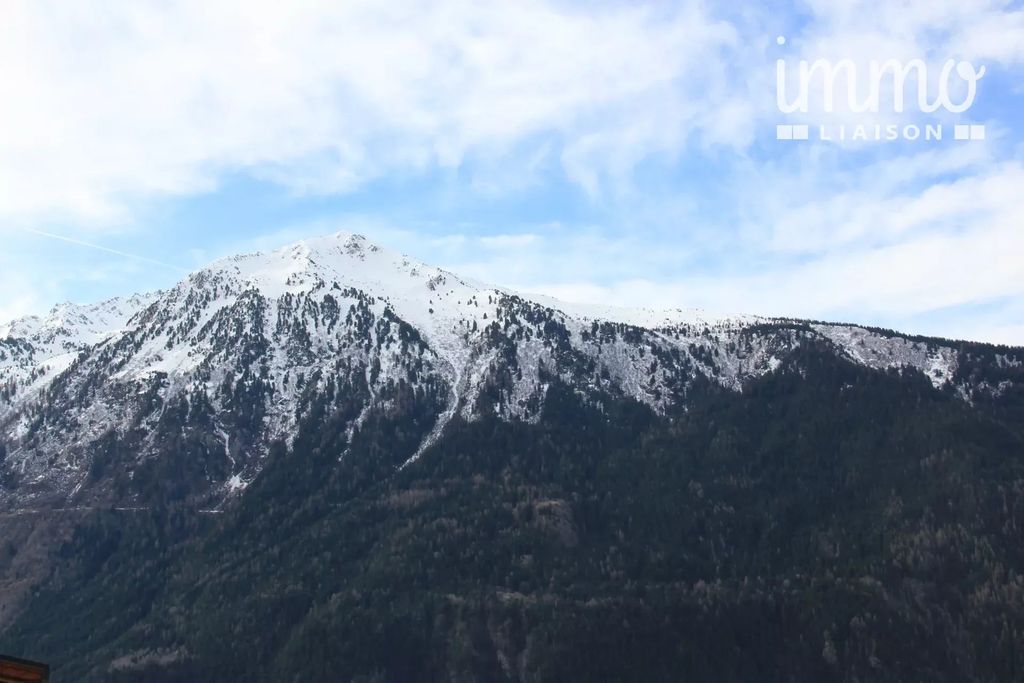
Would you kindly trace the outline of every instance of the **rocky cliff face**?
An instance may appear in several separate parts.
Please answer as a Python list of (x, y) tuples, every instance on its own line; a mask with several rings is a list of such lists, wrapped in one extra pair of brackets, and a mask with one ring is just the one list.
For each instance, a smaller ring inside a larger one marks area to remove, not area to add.
[(55, 680), (162, 683), (229, 680), (488, 681), (635, 680), (698, 681), (885, 680), (983, 681), (1020, 679), (1024, 654), (1024, 350), (916, 337), (853, 325), (572, 305), (476, 283), (373, 246), (359, 236), (338, 235), (214, 263), (167, 291), (88, 306), (68, 306), (0, 327), (0, 648), (52, 662)]
[(664, 415), (685, 409), (694, 384), (711, 383), (739, 392), (753, 379), (778, 370), (801, 345), (824, 343), (838, 356), (870, 368), (923, 374), (936, 389), (955, 393), (963, 400), (992, 400), (1020, 388), (1021, 350), (972, 351), (959, 344), (856, 327), (744, 316), (714, 319), (695, 311), (655, 311), (572, 305), (480, 284), (377, 247), (358, 235), (336, 235), (299, 243), (271, 253), (232, 257), (196, 272), (170, 290), (87, 306), (61, 305), (44, 318), (25, 318), (0, 328), (0, 499), (6, 506), (147, 505), (155, 501), (186, 499), (212, 507), (241, 492), (259, 474), (272, 443), (291, 439), (299, 425), (326, 402), (351, 435), (371, 416), (408, 400), (422, 404), (423, 432), (415, 449), (401, 453), (403, 463), (414, 460), (439, 437), (455, 415), (470, 421), (485, 415), (529, 422), (537, 419), (552, 381), (562, 382), (594, 406), (614, 397), (629, 397)]

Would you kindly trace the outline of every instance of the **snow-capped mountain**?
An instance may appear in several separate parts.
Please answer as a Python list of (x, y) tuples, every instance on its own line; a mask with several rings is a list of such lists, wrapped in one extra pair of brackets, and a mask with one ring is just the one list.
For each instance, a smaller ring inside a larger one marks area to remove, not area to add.
[[(792, 362), (795, 349), (819, 345), (852, 362), (877, 369), (911, 373), (967, 401), (997, 397), (1014, 383), (1024, 352), (915, 338), (859, 327), (745, 316), (717, 318), (686, 310), (657, 311), (574, 305), (475, 282), (374, 245), (359, 235), (340, 234), (301, 242), (273, 252), (232, 257), (195, 272), (172, 289), (88, 306), (61, 305), (44, 318), (24, 318), (0, 328), (0, 498), (9, 502), (136, 502), (155, 496), (219, 501), (245, 488), (260, 471), (273, 442), (288, 443), (299, 430), (328, 420), (343, 421), (350, 441), (369, 420), (417, 405), (415, 447), (396, 454), (396, 468), (412, 462), (442, 435), (449, 421), (495, 415), (505, 420), (536, 420), (552, 382), (562, 383), (597, 406), (605, 396), (628, 397), (665, 416), (686, 408), (688, 393), (705, 383), (740, 392), (748, 381)], [(985, 373), (966, 372), (982, 363)]]
[(157, 298), (158, 293), (136, 295), (126, 298), (116, 298), (90, 305), (79, 305), (68, 302), (55, 306), (45, 317), (30, 316), (0, 325), (0, 385), (9, 384), (10, 391), (23, 388), (25, 384), (41, 379), (40, 386), (70, 365), (80, 352), (123, 330), (132, 316)]

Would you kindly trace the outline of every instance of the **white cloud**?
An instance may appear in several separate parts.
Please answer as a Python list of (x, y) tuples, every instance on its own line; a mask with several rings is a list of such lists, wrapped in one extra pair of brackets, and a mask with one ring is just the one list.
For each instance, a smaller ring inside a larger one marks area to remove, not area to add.
[[(889, 193), (871, 184), (833, 196), (764, 209), (762, 216), (768, 229), (741, 242), (737, 238), (726, 261), (704, 265), (698, 273), (664, 276), (650, 256), (656, 244), (620, 253), (620, 260), (632, 264), (633, 274), (617, 277), (605, 269), (594, 274), (560, 261), (557, 254), (545, 254), (552, 275), (528, 288), (574, 301), (597, 301), (632, 306), (703, 308), (718, 313), (754, 313), (822, 319), (884, 322), (905, 330), (1020, 344), (1024, 343), (1021, 308), (1006, 302), (1024, 300), (1024, 262), (1015, 255), (1024, 253), (1024, 233), (1020, 228), (1020, 188), (1024, 186), (1024, 167), (1019, 163), (996, 164), (952, 182), (934, 180), (915, 192)], [(957, 309), (956, 313), (946, 316), (942, 326), (921, 327), (922, 315)], [(998, 312), (981, 315), (963, 307), (994, 305)]]
[(892, 57), (910, 54), (924, 58), (934, 54), (966, 59), (1012, 63), (1020, 61), (1024, 55), (1024, 10), (1010, 0), (903, 0), (899, 2), (879, 3), (872, 0), (804, 0), (812, 14), (809, 29), (819, 46), (831, 51), (853, 50), (854, 54), (862, 54), (865, 47), (887, 45)]
[(519, 234), (506, 234), (480, 237), (480, 242), (485, 248), (501, 250), (527, 246), (536, 244), (542, 240), (541, 236), (531, 233), (521, 233)]
[(817, 254), (838, 249), (863, 248), (892, 243), (924, 233), (936, 234), (973, 228), (988, 223), (993, 213), (1011, 214), (1019, 204), (1019, 190), (1024, 178), (1019, 162), (1002, 162), (982, 145), (937, 148), (913, 155), (883, 159), (851, 169), (843, 167), (843, 151), (830, 155), (799, 155), (789, 165), (756, 166), (741, 174), (733, 190), (747, 218), (746, 235), (763, 241), (765, 250), (782, 254)]
[(58, 302), (72, 300), (81, 303), (99, 300), (92, 292), (111, 288), (122, 294), (134, 292), (147, 267), (136, 261), (99, 254), (98, 258), (87, 264), (74, 262), (67, 257), (78, 248), (58, 243), (47, 243), (42, 248), (21, 243), (11, 244), (18, 239), (9, 235), (0, 257), (0, 324), (28, 315), (42, 314)]
[[(893, 59), (905, 65), (916, 59), (926, 63), (927, 99), (935, 101), (946, 61), (971, 61), (975, 70), (986, 69), (977, 84), (975, 103), (1000, 98), (1000, 94), (992, 90), (999, 72), (1019, 66), (1024, 60), (1024, 8), (1007, 0), (905, 0), (881, 3), (870, 0), (803, 0), (809, 12), (799, 27), (792, 27), (784, 46), (773, 50), (770, 60), (784, 59), (787, 66), (787, 100), (793, 101), (796, 90), (798, 65), (802, 59), (812, 64), (818, 59), (851, 61), (856, 66), (853, 78), (858, 102), (868, 94), (872, 62), (884, 63)], [(905, 109), (902, 113), (893, 112), (893, 84), (890, 75), (881, 79), (878, 113), (852, 113), (846, 96), (850, 73), (846, 72), (835, 81), (834, 112), (825, 112), (823, 104), (824, 86), (820, 74), (812, 79), (808, 113), (792, 114), (794, 122), (831, 125), (899, 125), (943, 122), (949, 125), (958, 118), (943, 108), (925, 115), (919, 110), (916, 73), (912, 71), (904, 89)], [(966, 83), (954, 68), (947, 79), (952, 102), (965, 101)], [(848, 139), (832, 143), (850, 149), (878, 144), (874, 142)], [(961, 116), (969, 120), (976, 106)]]
[(744, 149), (774, 112), (773, 63), (775, 56), (944, 59), (949, 55), (1014, 64), (1024, 58), (1024, 12), (1001, 0), (918, 0), (880, 5), (859, 0), (809, 0), (812, 15), (780, 54), (764, 25), (784, 21), (775, 13), (748, 7), (726, 22), (697, 0), (687, 0), (672, 9), (657, 4), (576, 6), (533, 0), (510, 3), (418, 0), (391, 7), (367, 0), (347, 2), (244, 0), (147, 0), (124, 6), (44, 0), (3, 0), (0, 33), (0, 217), (91, 219), (104, 225), (128, 218), (131, 199), (199, 193), (215, 187), (222, 175), (242, 170), (304, 192), (344, 192), (375, 178), (473, 164), (474, 188), (486, 194), (528, 185), (556, 166), (596, 198), (611, 187), (629, 186), (632, 169), (652, 155), (672, 159), (689, 145)]
[[(509, 3), (415, 1), (390, 8), (377, 2), (272, 2), (268, 0), (142, 2), (116, 6), (40, 0), (4, 0), (0, 36), (0, 216), (62, 216), (106, 222), (125, 218), (126, 203), (133, 198), (196, 193), (215, 187), (221, 174), (241, 169), (305, 192), (343, 192), (377, 176), (414, 171), (435, 165), (455, 167), (470, 159), (522, 159), (526, 172), (548, 153), (535, 136), (555, 135), (568, 173), (587, 187), (627, 171), (647, 154), (676, 152), (695, 131), (714, 135), (719, 122), (703, 114), (709, 98), (692, 101), (685, 95), (707, 88), (705, 67), (737, 38), (729, 25), (710, 19), (696, 2), (674, 10), (632, 6), (571, 9), (537, 0)], [(734, 102), (727, 126), (742, 126), (744, 110)], [(524, 155), (519, 147), (536, 144), (538, 148)]]
[[(1024, 262), (1015, 256), (1024, 252), (1024, 232), (1020, 231), (1019, 193), (1024, 184), (1024, 167), (1019, 162), (995, 163), (954, 150), (865, 166), (843, 192), (773, 204), (774, 194), (762, 184), (737, 189), (736, 202), (761, 218), (763, 229), (748, 231), (743, 240), (735, 233), (722, 240), (729, 247), (712, 261), (706, 251), (691, 252), (684, 237), (665, 243), (652, 233), (621, 234), (578, 226), (524, 226), (522, 235), (486, 238), (467, 232), (428, 237), (413, 230), (401, 230), (360, 217), (330, 225), (364, 231), (377, 240), (481, 280), (574, 301), (661, 308), (694, 307), (722, 314), (747, 313), (878, 323), (916, 332), (1022, 344), (1020, 308), (1006, 302), (1024, 300)], [(773, 171), (781, 187), (798, 186), (812, 193), (817, 185), (799, 180), (814, 166), (788, 177), (776, 167)], [(958, 170), (955, 181), (943, 172)], [(501, 243), (500, 251), (486, 248)], [(905, 182), (888, 182), (898, 176)]]
[[(358, 217), (294, 227), (243, 244), (204, 244), (190, 257), (196, 266), (209, 254), (259, 248), (338, 228), (360, 230), (390, 245), (481, 279), (572, 298), (637, 305), (700, 306), (718, 311), (911, 320), (925, 312), (1024, 295), (1017, 193), (1024, 179), (1019, 152), (991, 121), (989, 142), (940, 148), (852, 150), (812, 144), (764, 150), (756, 139), (775, 119), (774, 58), (945, 59), (951, 56), (1003, 67), (1024, 61), (1024, 10), (1001, 0), (916, 0), (880, 4), (863, 0), (805, 0), (809, 15), (787, 31), (788, 13), (687, 0), (670, 10), (661, 4), (578, 5), (540, 0), (489, 2), (412, 0), (399, 6), (370, 2), (152, 0), (123, 5), (35, 0), (0, 0), (0, 226), (66, 220), (80, 236), (132, 219), (136, 201), (213, 190), (226, 174), (247, 173), (302, 193), (344, 193), (379, 177), (400, 178), (440, 169), (460, 178), (453, 193), (468, 188), (487, 197), (538, 186), (561, 173), (589, 193), (596, 226), (582, 225), (505, 225), (395, 228), (397, 216)], [(684, 156), (707, 163), (717, 186), (675, 177), (654, 188), (635, 179), (636, 168), (651, 158), (671, 163)], [(966, 319), (961, 328), (1005, 337), (1021, 330), (1019, 307), (1002, 319)], [(20, 312), (50, 295), (0, 296)], [(0, 275), (0, 292), (17, 292), (25, 269)], [(790, 36), (784, 50), (774, 43), (776, 28)]]
[(20, 292), (19, 296), (7, 296), (0, 298), (0, 325), (23, 316), (40, 312), (51, 298), (39, 289), (35, 282), (36, 277), (23, 269), (18, 269), (8, 264), (4, 264), (3, 270), (0, 274), (0, 291), (7, 292)]

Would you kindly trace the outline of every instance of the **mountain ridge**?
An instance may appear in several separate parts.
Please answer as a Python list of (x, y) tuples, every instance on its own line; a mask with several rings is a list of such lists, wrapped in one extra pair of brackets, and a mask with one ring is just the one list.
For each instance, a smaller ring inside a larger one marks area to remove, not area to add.
[[(0, 497), (24, 503), (47, 499), (67, 505), (94, 483), (105, 439), (132, 440), (139, 462), (160, 449), (153, 432), (174, 402), (184, 400), (184, 412), (203, 411), (205, 461), (222, 451), (222, 462), (204, 465), (206, 484), (193, 483), (190, 494), (208, 498), (240, 491), (258, 474), (271, 442), (293, 433), (311, 399), (306, 394), (324, 391), (332, 374), (342, 372), (366, 394), (350, 432), (400, 384), (441, 393), (443, 403), (419, 448), (404, 461), (407, 465), (432, 444), (456, 413), (469, 420), (491, 410), (509, 419), (536, 419), (550, 383), (542, 377), (551, 372), (583, 395), (622, 394), (663, 413), (685, 407), (688, 390), (700, 377), (737, 391), (752, 379), (778, 368), (793, 348), (812, 339), (826, 340), (843, 356), (867, 368), (920, 371), (936, 389), (950, 388), (967, 401), (976, 392), (997, 394), (1013, 384), (956, 383), (960, 352), (956, 343), (935, 339), (917, 341), (856, 326), (745, 316), (710, 318), (693, 309), (661, 311), (567, 304), (473, 281), (372, 244), (360, 235), (343, 233), (299, 242), (270, 252), (227, 257), (196, 271), (168, 290), (84, 306), (60, 306), (45, 318), (26, 318), (0, 328), (0, 431), (8, 487), (0, 487)], [(98, 498), (121, 504), (139, 504), (140, 495), (107, 492)], [(993, 352), (996, 366), (1017, 367), (1022, 354)], [(496, 402), (483, 406), (481, 396), (500, 384)], [(237, 416), (237, 403), (246, 402), (248, 414), (244, 426)]]
[(685, 311), (663, 314), (566, 306), (465, 280), (345, 235), (217, 262), (136, 306), (107, 309), (106, 326), (64, 308), (0, 342), (0, 472), (0, 648), (54, 663), (54, 680), (172, 683), (230, 680), (476, 681), (677, 680), (682, 670), (696, 681), (795, 680), (1014, 680), (1024, 667), (1024, 396), (1024, 349), (914, 337), (851, 325), (751, 317), (716, 319)]

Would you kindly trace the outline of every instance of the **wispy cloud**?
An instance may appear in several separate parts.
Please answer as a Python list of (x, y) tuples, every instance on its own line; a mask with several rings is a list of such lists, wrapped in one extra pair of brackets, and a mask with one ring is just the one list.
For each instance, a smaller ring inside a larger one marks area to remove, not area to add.
[[(1001, 0), (914, 1), (880, 4), (863, 0), (802, 0), (791, 3), (566, 3), (544, 0), (503, 3), (418, 0), (394, 8), (371, 2), (145, 0), (128, 6), (8, 0), (0, 30), (0, 232), (26, 225), (37, 236), (80, 248), (79, 274), (154, 264), (165, 281), (177, 261), (190, 268), (227, 253), (260, 249), (336, 229), (356, 230), (416, 256), (487, 281), (572, 298), (658, 306), (700, 306), (714, 310), (846, 318), (1005, 338), (1024, 328), (1024, 310), (1011, 302), (1024, 294), (1024, 277), (1011, 255), (1021, 252), (1017, 190), (1024, 179), (1018, 93), (1012, 92), (1024, 61), (1024, 9)], [(956, 145), (775, 144), (774, 63), (805, 58), (972, 60), (990, 66), (977, 111), (989, 130), (987, 142)], [(156, 258), (140, 245), (152, 219), (172, 234), (176, 207), (198, 197), (215, 197), (240, 176), (269, 196), (282, 224), (255, 228), (231, 217), (222, 228), (183, 230), (181, 238), (162, 236)], [(68, 293), (69, 284), (20, 295), (10, 270), (0, 281), (0, 300), (20, 310)]]
[(35, 235), (71, 244), (88, 249), (99, 251), (139, 262), (158, 266), (182, 274), (188, 271), (184, 268), (166, 262), (141, 255), (131, 253), (68, 236), (27, 227), (19, 227), (23, 231)]
[(485, 171), (499, 160), (518, 163), (526, 173), (548, 154), (593, 192), (602, 177), (622, 173), (651, 153), (678, 150), (690, 133), (713, 133), (720, 120), (707, 117), (708, 95), (695, 102), (687, 93), (713, 92), (714, 72), (704, 67), (738, 39), (729, 25), (709, 17), (697, 1), (676, 8), (601, 5), (588, 9), (530, 0), (513, 3), (415, 2), (390, 10), (375, 2), (324, 3), (241, 0), (230, 2), (139, 2), (123, 8), (33, 0), (6, 2), (0, 37), (0, 77), (5, 103), (0, 115), (0, 216), (65, 215), (104, 222), (120, 215), (132, 198), (203, 192), (215, 187), (221, 174), (238, 168), (305, 193), (345, 192), (381, 175), (459, 166), (479, 158)]

